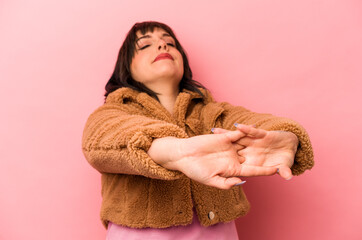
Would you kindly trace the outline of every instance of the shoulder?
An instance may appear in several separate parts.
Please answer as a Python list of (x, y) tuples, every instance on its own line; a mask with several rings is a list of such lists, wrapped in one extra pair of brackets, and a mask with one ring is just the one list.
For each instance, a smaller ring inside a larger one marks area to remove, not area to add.
[(130, 100), (132, 101), (136, 101), (139, 97), (144, 98), (148, 96), (149, 97), (146, 93), (143, 93), (132, 89), (127, 87), (122, 87), (109, 94), (106, 99), (106, 104), (111, 103), (124, 103)]
[(137, 101), (137, 98), (139, 98), (140, 92), (134, 90), (129, 88), (119, 88), (113, 92), (108, 95), (104, 104), (98, 107), (90, 114), (89, 119), (102, 119), (113, 118), (116, 116), (120, 116), (126, 114), (138, 114), (142, 113), (142, 108)]

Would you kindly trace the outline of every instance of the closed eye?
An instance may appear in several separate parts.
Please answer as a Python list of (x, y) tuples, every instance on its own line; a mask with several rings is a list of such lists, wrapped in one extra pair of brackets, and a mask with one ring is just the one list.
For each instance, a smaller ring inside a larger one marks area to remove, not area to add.
[(174, 47), (176, 46), (172, 43), (167, 43), (167, 45)]
[(142, 50), (150, 46), (151, 45), (145, 45), (142, 47), (138, 49), (141, 50)]

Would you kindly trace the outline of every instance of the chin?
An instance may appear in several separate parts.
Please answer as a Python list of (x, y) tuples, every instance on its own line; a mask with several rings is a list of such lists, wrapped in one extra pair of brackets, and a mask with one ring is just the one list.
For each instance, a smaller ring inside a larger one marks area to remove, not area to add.
[(166, 68), (161, 68), (163, 69), (159, 69), (158, 73), (159, 77), (166, 77), (173, 78), (177, 78), (181, 79), (183, 75), (183, 71), (181, 72), (177, 69), (178, 70), (174, 69)]

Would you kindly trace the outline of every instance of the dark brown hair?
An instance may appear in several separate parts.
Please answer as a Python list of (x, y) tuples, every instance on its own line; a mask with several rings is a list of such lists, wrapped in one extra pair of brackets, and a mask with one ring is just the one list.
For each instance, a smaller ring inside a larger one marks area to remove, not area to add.
[(131, 76), (130, 66), (135, 52), (135, 48), (137, 36), (136, 34), (139, 30), (142, 34), (146, 34), (148, 32), (152, 32), (156, 28), (161, 28), (173, 37), (175, 41), (177, 50), (181, 53), (183, 60), (184, 69), (184, 73), (179, 85), (179, 91), (186, 89), (191, 91), (196, 92), (204, 96), (198, 88), (205, 88), (202, 84), (192, 79), (192, 74), (186, 54), (181, 45), (177, 39), (171, 28), (165, 24), (153, 21), (147, 21), (134, 24), (128, 33), (120, 49), (114, 71), (112, 75), (108, 81), (105, 87), (106, 92), (105, 97), (112, 92), (120, 88), (124, 87), (128, 87), (141, 92), (145, 92), (158, 100), (157, 93), (153, 91), (148, 88), (143, 84), (134, 80)]

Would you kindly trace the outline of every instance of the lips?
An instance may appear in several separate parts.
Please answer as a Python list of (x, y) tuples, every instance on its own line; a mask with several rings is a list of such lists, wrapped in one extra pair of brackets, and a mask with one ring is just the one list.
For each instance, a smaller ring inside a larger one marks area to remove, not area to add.
[(155, 58), (153, 62), (155, 62), (159, 60), (165, 59), (169, 59), (174, 60), (172, 56), (170, 54), (166, 53), (162, 53), (160, 54)]

